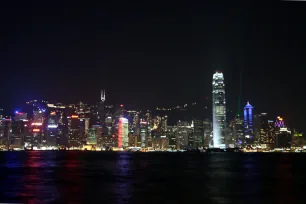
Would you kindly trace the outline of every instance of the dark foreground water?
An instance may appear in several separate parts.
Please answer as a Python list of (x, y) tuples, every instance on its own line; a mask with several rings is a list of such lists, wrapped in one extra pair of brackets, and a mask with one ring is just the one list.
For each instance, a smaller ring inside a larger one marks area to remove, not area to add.
[(80, 152), (34, 151), (32, 152), (0, 152), (0, 203), (104, 203), (133, 203), (137, 204), (180, 203), (192, 204), (201, 203), (205, 204), (214, 203), (240, 203), (244, 204), (277, 203), (306, 203), (306, 154), (248, 153), (130, 153)]

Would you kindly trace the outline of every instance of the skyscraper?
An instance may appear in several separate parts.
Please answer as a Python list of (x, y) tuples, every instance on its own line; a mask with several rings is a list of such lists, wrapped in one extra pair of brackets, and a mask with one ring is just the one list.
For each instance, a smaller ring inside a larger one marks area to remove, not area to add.
[(248, 101), (246, 105), (244, 108), (244, 132), (246, 144), (252, 144), (254, 138), (253, 131), (253, 112), (252, 114), (253, 107)]
[(194, 138), (194, 147), (197, 148), (201, 147), (203, 146), (204, 132), (204, 125), (202, 120), (195, 120), (194, 123), (194, 130), (193, 134)]
[(140, 124), (140, 133), (141, 147), (144, 148), (146, 147), (146, 141), (148, 133), (148, 122), (143, 119), (141, 119)]
[(272, 120), (268, 120), (268, 136), (269, 146), (270, 148), (274, 148), (276, 139), (276, 134), (275, 134), (277, 130), (274, 126), (274, 121)]
[(268, 134), (269, 128), (268, 122), (267, 113), (260, 113), (262, 114), (258, 114), (254, 115), (254, 125), (253, 123), (254, 131), (254, 136), (255, 142), (257, 142), (261, 144), (262, 148), (267, 148), (270, 143)]
[(290, 148), (291, 144), (290, 144), (292, 140), (292, 135), (290, 130), (288, 130), (286, 126), (283, 118), (279, 116), (278, 116), (274, 123), (275, 137), (275, 148)]
[(105, 121), (105, 103), (104, 105), (105, 99), (105, 90), (101, 90), (101, 100), (99, 104), (98, 105), (98, 116), (100, 124), (102, 127), (103, 128), (105, 124), (104, 125)]
[(224, 133), (224, 131), (226, 127), (226, 109), (225, 90), (224, 77), (222, 72), (217, 72), (213, 74), (212, 89), (212, 99), (213, 105), (212, 103), (213, 111), (213, 142), (214, 142), (213, 146), (219, 148), (225, 148)]
[(128, 125), (128, 119), (124, 118), (121, 118), (122, 124), (122, 132), (121, 130), (122, 138), (122, 146), (123, 148), (127, 148), (128, 146), (128, 132), (129, 134)]
[(286, 128), (280, 128), (279, 131), (276, 132), (276, 141), (275, 148), (289, 148), (291, 147), (292, 137), (291, 131)]
[(82, 137), (81, 139), (80, 130), (80, 120), (78, 116), (79, 115), (73, 115), (69, 117), (68, 118), (68, 128), (69, 146), (72, 147), (81, 147)]
[(172, 149), (176, 149), (176, 136), (175, 132), (176, 128), (172, 126), (168, 126), (167, 128), (167, 132), (166, 135), (169, 140), (169, 147)]
[(87, 139), (87, 144), (93, 145), (97, 145), (97, 136), (95, 130), (95, 128), (91, 128), (90, 127), (89, 132)]
[(46, 132), (47, 136), (47, 144), (50, 146), (55, 146), (59, 144), (59, 139), (61, 138), (57, 135), (58, 131), (57, 132), (58, 124), (58, 116), (55, 111), (51, 112), (50, 113), (47, 120), (47, 128)]
[[(102, 137), (102, 127), (99, 125), (92, 125), (92, 128), (94, 132), (94, 136), (98, 147), (105, 147), (110, 148), (108, 147), (113, 147), (112, 141), (111, 140), (111, 136), (109, 137)], [(92, 132), (91, 134), (93, 134)]]
[(243, 121), (240, 117), (237, 116), (235, 119), (234, 130), (234, 134), (236, 142), (236, 147), (243, 147), (245, 144), (244, 132)]
[(24, 122), (21, 120), (17, 120), (19, 121), (12, 121), (11, 128), (11, 139), (10, 144), (17, 148), (23, 148), (24, 144), (23, 145), (24, 131)]
[(205, 119), (203, 122), (204, 133), (204, 137), (203, 146), (206, 147), (210, 147), (212, 143), (212, 123), (209, 119)]
[(188, 141), (193, 132), (193, 128), (189, 122), (185, 121), (180, 121), (180, 119), (177, 123), (176, 130), (175, 129), (176, 143), (176, 149), (183, 149), (187, 147), (189, 142)]
[(121, 117), (119, 120), (118, 131), (118, 140), (117, 145), (118, 143), (118, 148), (124, 148), (128, 147), (128, 120), (125, 118)]

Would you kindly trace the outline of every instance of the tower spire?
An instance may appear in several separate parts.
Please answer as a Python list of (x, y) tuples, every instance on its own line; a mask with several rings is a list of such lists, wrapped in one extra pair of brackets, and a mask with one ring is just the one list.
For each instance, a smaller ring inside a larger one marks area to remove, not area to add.
[(105, 90), (102, 89), (101, 92), (101, 101), (104, 102), (105, 100)]

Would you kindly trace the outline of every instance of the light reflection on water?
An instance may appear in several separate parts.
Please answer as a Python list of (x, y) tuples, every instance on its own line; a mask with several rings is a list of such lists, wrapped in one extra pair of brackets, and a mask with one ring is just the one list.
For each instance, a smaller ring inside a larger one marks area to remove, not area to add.
[(115, 197), (116, 199), (116, 203), (120, 204), (123, 203), (129, 203), (133, 190), (132, 176), (131, 172), (132, 164), (132, 158), (130, 153), (128, 153), (122, 152), (124, 153), (118, 154), (116, 161), (116, 170), (117, 170), (115, 175), (116, 179), (114, 183), (114, 187), (113, 188), (116, 193)]
[(306, 155), (302, 154), (272, 154), (216, 153), (201, 154), (197, 153), (131, 153), (123, 152), (119, 153), (113, 152), (82, 152), (33, 151), (29, 152), (0, 152), (0, 202), (43, 203), (90, 203), (94, 202), (105, 203), (200, 203), (291, 203), (289, 202), (300, 203), (304, 193), (302, 187), (306, 180), (304, 162)]
[[(1, 180), (1, 186), (4, 196), (0, 198), (6, 198), (2, 201), (12, 202), (33, 203), (47, 203), (58, 198), (59, 198), (52, 177), (49, 176), (49, 169), (55, 166), (54, 160), (48, 158), (48, 155), (41, 152), (32, 152), (8, 152), (3, 154), (1, 158), (3, 162), (1, 165), (1, 172), (7, 175), (5, 180)], [(41, 158), (43, 154), (44, 158)]]

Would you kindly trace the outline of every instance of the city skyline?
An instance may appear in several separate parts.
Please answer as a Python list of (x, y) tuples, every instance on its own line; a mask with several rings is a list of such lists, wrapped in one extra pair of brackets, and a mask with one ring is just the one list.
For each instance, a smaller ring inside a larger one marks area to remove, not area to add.
[[(267, 117), (267, 113), (257, 113), (253, 116), (253, 107), (248, 101), (245, 106), (243, 117), (238, 115), (231, 119), (226, 119), (226, 108), (224, 75), (218, 70), (213, 76), (212, 80), (213, 90), (212, 88), (213, 101), (211, 113), (212, 119), (194, 116), (192, 110), (198, 103), (186, 104), (168, 109), (162, 108), (156, 108), (157, 113), (149, 110), (143, 111), (138, 111), (126, 109), (123, 104), (117, 105), (106, 105), (106, 91), (102, 89), (100, 102), (93, 104), (78, 103), (74, 104), (53, 104), (45, 100), (40, 101), (36, 100), (29, 101), (25, 104), (30, 108), (30, 112), (25, 112), (18, 110), (14, 111), (14, 116), (4, 116), (2, 108), (0, 113), (1, 117), (0, 124), (0, 148), (27, 149), (33, 149), (46, 150), (46, 148), (69, 148), (81, 150), (90, 148), (94, 150), (98, 149), (127, 151), (131, 148), (140, 148), (144, 151), (167, 150), (167, 151), (200, 149), (207, 148), (241, 148), (254, 149), (259, 148), (268, 151), (280, 148), (295, 148), (304, 143), (303, 133), (298, 131), (295, 127), (291, 127), (286, 124), (283, 117), (279, 116), (272, 120)], [(174, 112), (180, 113), (180, 118), (170, 114)], [(168, 123), (170, 118), (174, 119), (175, 124)]]
[[(302, 20), (303, 10), (290, 2), (280, 2), (266, 3), (264, 7), (259, 7), (250, 3), (243, 5), (223, 5), (204, 3), (195, 6), (191, 3), (181, 4), (163, 3), (166, 9), (160, 8), (157, 3), (149, 6), (145, 4), (130, 5), (125, 3), (121, 5), (112, 3), (88, 7), (75, 1), (73, 8), (65, 4), (61, 9), (42, 3), (32, 9), (30, 4), (23, 4), (22, 8), (16, 8), (12, 2), (6, 2), (2, 18), (12, 22), (3, 24), (3, 33), (0, 66), (6, 72), (1, 85), (0, 109), (13, 110), (21, 102), (34, 99), (61, 99), (63, 103), (74, 103), (80, 100), (91, 104), (98, 100), (96, 93), (103, 87), (108, 93), (107, 99), (110, 103), (131, 105), (142, 108), (161, 106), (170, 106), (208, 99), (211, 104), (211, 75), (216, 70), (222, 70), (225, 76), (226, 92), (231, 94), (227, 96), (227, 106), (236, 111), (238, 95), (241, 95), (241, 106), (248, 100), (254, 105), (256, 110), (274, 115), (281, 115), (304, 132), (305, 90), (297, 88), (306, 86), (303, 79), (305, 63), (303, 59), (305, 30)], [(80, 9), (85, 16), (79, 19), (77, 14)], [(240, 94), (240, 72), (242, 76), (242, 90)]]
[[(203, 111), (207, 111), (213, 113), (211, 118), (209, 113), (203, 117), (196, 116), (198, 117), (192, 116), (199, 119), (208, 118), (214, 121), (214, 108), (208, 103), (214, 103), (213, 96), (211, 101), (206, 97), (204, 101), (200, 104), (196, 101), (188, 103), (182, 103), (169, 106), (156, 106), (152, 108), (147, 108), (149, 107), (143, 108), (137, 107), (134, 105), (129, 104), (126, 106), (126, 104), (118, 103), (117, 104), (111, 103), (106, 100), (106, 90), (101, 88), (100, 93), (100, 98), (95, 102), (91, 104), (90, 103), (87, 105), (96, 105), (99, 109), (99, 107), (104, 107), (106, 105), (117, 106), (122, 106), (129, 108), (125, 110), (134, 110), (144, 112), (148, 110), (153, 111), (166, 111), (170, 112), (176, 109), (184, 108), (188, 106), (192, 106), (196, 105), (199, 109), (197, 110)], [(225, 128), (227, 123), (235, 118), (238, 111), (234, 108), (226, 106), (225, 111), (224, 122), (226, 123), (224, 126)], [(7, 116), (11, 116), (18, 111), (22, 112), (26, 112), (26, 104), (30, 102), (26, 102), (21, 105), (10, 110), (6, 110), (1, 108), (2, 113)], [(75, 103), (62, 103), (61, 100), (43, 100), (39, 99), (39, 100), (35, 99), (34, 101), (45, 101), (51, 104), (62, 104), (68, 107), (71, 104), (75, 104), (84, 103), (84, 101), (79, 100)], [(222, 81), (224, 82), (223, 72), (219, 70), (214, 73), (212, 91), (214, 92), (214, 82), (217, 78), (214, 78), (217, 73), (221, 74)], [(274, 120), (275, 118), (280, 116), (285, 117), (281, 114), (274, 114), (276, 115), (269, 114), (271, 120)], [(238, 96), (238, 103), (249, 104), (249, 100), (245, 101), (240, 101)], [(258, 114), (264, 113), (264, 111), (258, 110), (255, 109), (255, 113)], [(239, 111), (243, 113), (246, 107), (241, 107)], [(223, 97), (227, 98), (224, 93)], [(223, 89), (226, 88), (223, 84)], [(98, 112), (104, 112), (101, 110)], [(293, 123), (290, 120), (289, 123)], [(102, 106), (99, 104), (103, 104)], [(201, 113), (198, 114), (201, 115)], [(32, 101), (34, 100), (29, 100)]]

